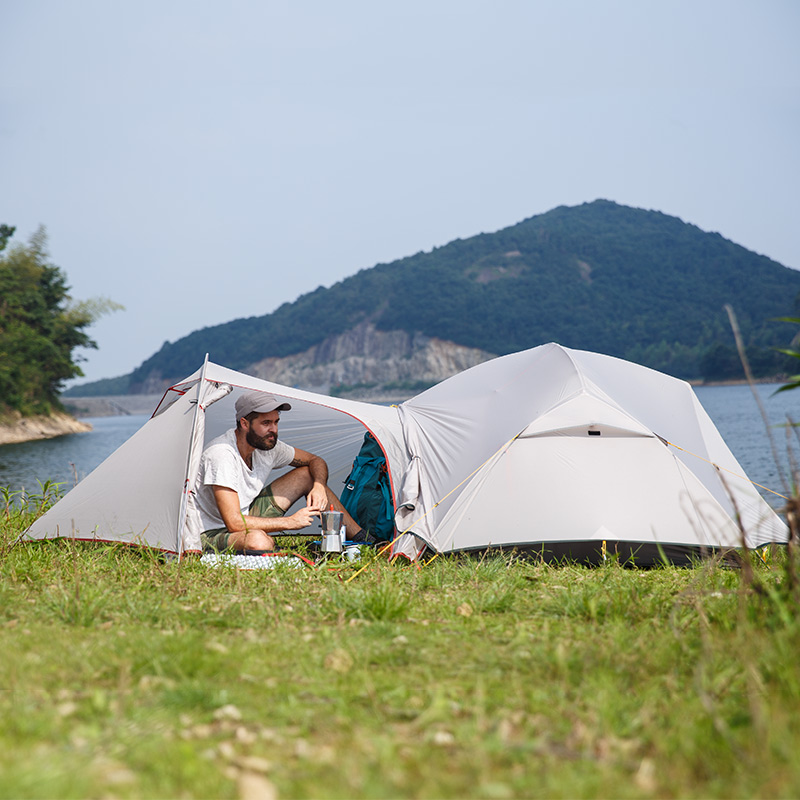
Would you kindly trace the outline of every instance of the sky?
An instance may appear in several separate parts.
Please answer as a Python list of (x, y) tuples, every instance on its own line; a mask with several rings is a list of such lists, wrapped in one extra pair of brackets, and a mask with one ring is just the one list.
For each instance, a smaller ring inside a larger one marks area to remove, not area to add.
[(483, 232), (495, 231), (562, 205), (577, 205), (600, 198), (673, 215), (800, 270), (800, 4), (793, 0), (527, 0), (405, 0), (400, 2), (295, 0), (0, 0), (0, 223), (17, 226), (14, 241), (23, 242), (44, 224), (52, 262), (64, 270), (74, 298), (108, 297), (126, 308), (101, 319), (88, 330), (100, 349), (81, 351), (84, 381), (127, 374), (162, 346), (200, 328), (266, 313), (320, 286), (328, 286), (361, 270)]

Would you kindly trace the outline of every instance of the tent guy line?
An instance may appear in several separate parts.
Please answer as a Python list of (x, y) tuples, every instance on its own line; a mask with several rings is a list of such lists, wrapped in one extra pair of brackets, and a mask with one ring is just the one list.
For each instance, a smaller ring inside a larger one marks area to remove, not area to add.
[(747, 481), (756, 486), (770, 493), (788, 501), (789, 498), (784, 495), (750, 479), (747, 475), (736, 473), (729, 469), (720, 466), (714, 462), (707, 459), (691, 451), (665, 439), (659, 436), (666, 445), (673, 447), (684, 452), (709, 464), (719, 471), (724, 471), (740, 479)]

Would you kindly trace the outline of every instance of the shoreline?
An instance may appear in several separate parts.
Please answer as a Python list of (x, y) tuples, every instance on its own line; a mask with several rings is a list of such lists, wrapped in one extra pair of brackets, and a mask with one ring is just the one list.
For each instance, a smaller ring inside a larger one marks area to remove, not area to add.
[[(739, 379), (734, 379), (715, 381), (693, 380), (686, 381), (694, 388), (701, 387), (731, 386), (744, 385), (748, 385), (749, 381), (744, 378)], [(754, 379), (752, 384), (782, 384), (788, 382), (789, 378), (781, 376), (768, 378)]]
[(62, 397), (61, 401), (69, 414), (76, 418), (139, 415), (151, 415), (163, 397), (163, 394), (131, 395), (113, 395), (78, 397)]
[(0, 446), (54, 438), (64, 435), (92, 431), (92, 426), (75, 418), (64, 412), (56, 412), (49, 415), (39, 415), (27, 417), (15, 414), (10, 418), (0, 422)]

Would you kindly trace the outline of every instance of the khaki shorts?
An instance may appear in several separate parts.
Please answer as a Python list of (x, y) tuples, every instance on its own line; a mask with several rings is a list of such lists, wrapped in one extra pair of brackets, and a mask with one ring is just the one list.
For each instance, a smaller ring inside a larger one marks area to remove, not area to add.
[[(281, 517), (285, 515), (286, 509), (281, 508), (275, 501), (270, 484), (255, 498), (249, 510), (249, 515), (270, 518)], [(232, 534), (225, 528), (218, 528), (205, 531), (201, 534), (201, 540), (204, 552), (224, 552), (229, 550), (229, 538)]]

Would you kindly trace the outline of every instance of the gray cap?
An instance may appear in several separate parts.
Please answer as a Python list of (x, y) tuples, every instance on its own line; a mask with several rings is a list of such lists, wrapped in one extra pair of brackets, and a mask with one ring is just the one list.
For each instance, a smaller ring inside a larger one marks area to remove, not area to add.
[(237, 399), (235, 404), (236, 418), (238, 420), (249, 415), (251, 412), (268, 413), (276, 410), (283, 411), (287, 411), (291, 409), (290, 404), (269, 394), (258, 391), (251, 391), (242, 395)]

